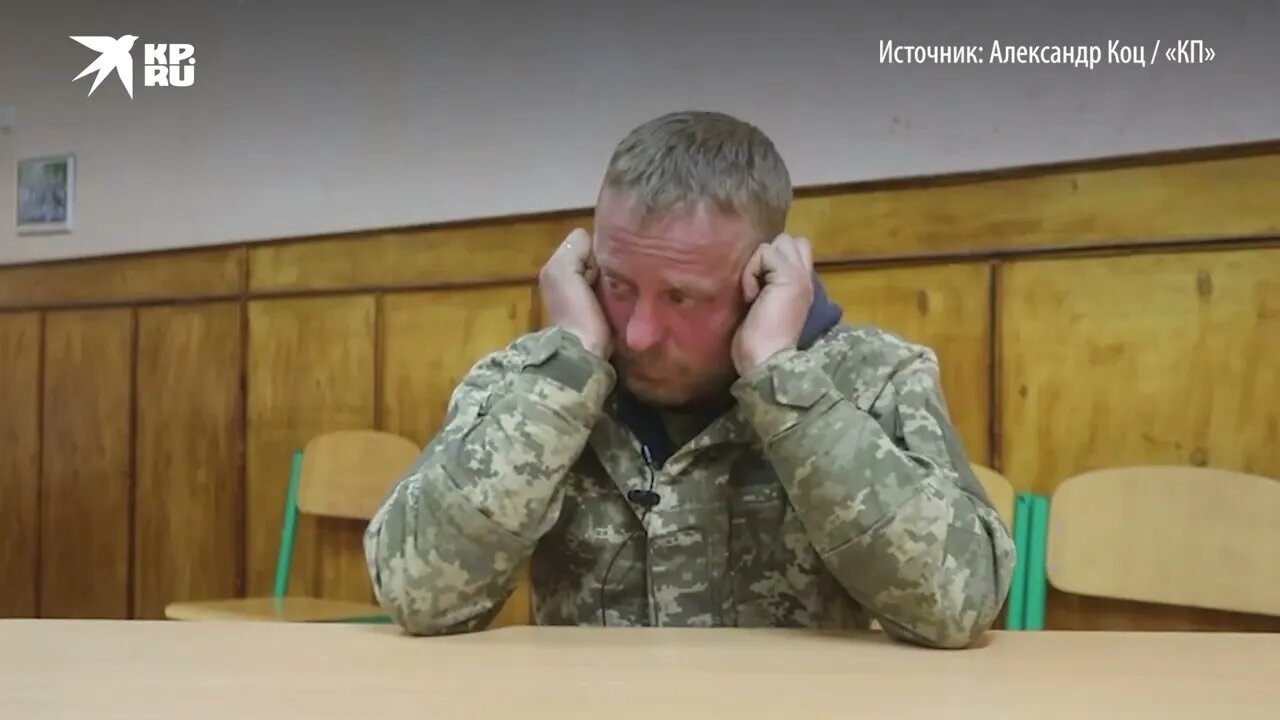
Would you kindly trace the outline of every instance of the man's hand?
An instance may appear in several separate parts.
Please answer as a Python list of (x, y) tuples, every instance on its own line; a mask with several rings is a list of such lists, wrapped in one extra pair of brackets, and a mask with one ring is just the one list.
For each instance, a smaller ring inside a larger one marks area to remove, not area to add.
[(602, 310), (592, 288), (598, 275), (592, 252), (592, 238), (585, 230), (574, 229), (541, 269), (539, 275), (539, 288), (544, 307), (552, 324), (576, 335), (588, 351), (607, 360), (611, 353), (611, 333)]
[(744, 298), (751, 307), (733, 339), (732, 358), (739, 375), (745, 375), (779, 351), (796, 346), (813, 298), (812, 257), (810, 244), (806, 238), (796, 238), (783, 234), (770, 243), (762, 244), (750, 258), (741, 279)]

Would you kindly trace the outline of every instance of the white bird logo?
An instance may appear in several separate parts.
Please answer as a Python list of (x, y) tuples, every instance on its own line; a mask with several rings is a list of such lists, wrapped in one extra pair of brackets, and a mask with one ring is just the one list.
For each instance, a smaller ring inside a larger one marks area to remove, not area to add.
[(73, 40), (101, 54), (75, 78), (73, 82), (95, 71), (97, 75), (88, 94), (90, 96), (108, 75), (114, 70), (117, 74), (129, 95), (133, 99), (133, 60), (130, 52), (138, 37), (133, 35), (125, 35), (118, 39), (107, 36), (68, 36)]

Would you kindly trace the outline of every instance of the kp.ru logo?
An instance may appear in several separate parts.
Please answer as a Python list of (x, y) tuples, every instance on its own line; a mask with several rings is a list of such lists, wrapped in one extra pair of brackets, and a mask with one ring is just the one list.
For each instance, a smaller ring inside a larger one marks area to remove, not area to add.
[[(129, 96), (133, 98), (133, 64), (132, 49), (138, 37), (133, 35), (125, 35), (117, 39), (107, 36), (68, 36), (73, 40), (99, 53), (99, 57), (74, 78), (73, 82), (93, 72), (97, 73), (88, 95), (92, 95), (108, 74), (115, 70)], [(146, 43), (144, 47), (144, 68), (143, 84), (148, 87), (191, 86), (194, 81), (194, 47), (189, 44), (158, 44)]]

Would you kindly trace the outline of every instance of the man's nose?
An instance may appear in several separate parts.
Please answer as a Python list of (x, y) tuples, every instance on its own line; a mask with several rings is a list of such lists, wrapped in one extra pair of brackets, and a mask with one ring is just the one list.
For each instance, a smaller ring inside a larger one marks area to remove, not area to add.
[(636, 302), (626, 327), (625, 339), (628, 349), (637, 353), (645, 352), (659, 342), (662, 338), (662, 328), (652, 302), (641, 300)]

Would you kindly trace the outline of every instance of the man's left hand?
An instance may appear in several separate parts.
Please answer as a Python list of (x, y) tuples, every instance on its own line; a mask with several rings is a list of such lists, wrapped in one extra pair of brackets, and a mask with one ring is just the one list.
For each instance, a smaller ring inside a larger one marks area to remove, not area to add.
[(745, 375), (780, 351), (796, 346), (813, 298), (812, 255), (809, 241), (804, 237), (796, 238), (783, 234), (770, 243), (762, 244), (752, 256), (743, 272), (741, 280), (744, 297), (750, 308), (744, 320), (738, 329), (732, 343), (732, 358), (739, 375)]

